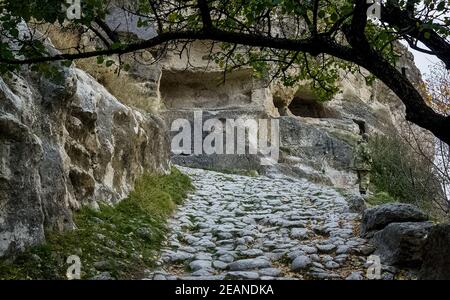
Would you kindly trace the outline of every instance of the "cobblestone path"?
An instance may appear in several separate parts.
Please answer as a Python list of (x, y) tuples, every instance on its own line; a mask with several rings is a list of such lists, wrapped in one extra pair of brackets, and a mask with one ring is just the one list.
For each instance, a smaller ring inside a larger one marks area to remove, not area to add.
[(160, 255), (160, 268), (147, 274), (148, 279), (300, 279), (363, 279), (365, 274), (364, 264), (370, 251), (370, 246), (357, 235), (358, 214), (349, 213), (345, 199), (334, 189), (302, 180), (280, 175), (270, 177), (262, 176), (253, 177), (227, 174), (204, 170), (179, 167), (182, 171), (189, 174), (197, 190), (179, 208), (169, 223), (170, 230), (166, 244)]

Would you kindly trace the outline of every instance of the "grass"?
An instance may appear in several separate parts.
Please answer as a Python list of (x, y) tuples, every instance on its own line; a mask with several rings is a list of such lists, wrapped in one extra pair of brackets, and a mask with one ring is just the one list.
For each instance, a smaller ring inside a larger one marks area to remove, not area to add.
[(368, 203), (375, 206), (394, 202), (398, 202), (396, 199), (387, 193), (385, 192), (378, 192), (368, 197), (367, 202)]
[(164, 239), (166, 231), (166, 220), (177, 205), (181, 203), (187, 195), (193, 188), (189, 178), (173, 167), (171, 174), (159, 176), (147, 174), (136, 182), (134, 191), (125, 199), (113, 207), (102, 203), (99, 210), (95, 211), (86, 207), (77, 212), (74, 217), (77, 229), (69, 232), (59, 233), (49, 232), (46, 236), (46, 243), (42, 245), (33, 247), (13, 259), (6, 259), (0, 260), (0, 279), (66, 279), (65, 275), (68, 265), (65, 260), (71, 255), (78, 255), (81, 260), (81, 279), (87, 279), (104, 271), (108, 272), (117, 279), (134, 279), (141, 278), (145, 269), (154, 267), (156, 256)]

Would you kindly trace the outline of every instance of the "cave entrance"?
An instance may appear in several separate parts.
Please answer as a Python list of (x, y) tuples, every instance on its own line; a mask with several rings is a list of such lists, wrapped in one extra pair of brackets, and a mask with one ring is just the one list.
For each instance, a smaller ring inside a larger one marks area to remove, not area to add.
[(336, 113), (332, 110), (324, 106), (324, 104), (320, 102), (312, 96), (307, 94), (296, 94), (288, 107), (291, 113), (296, 116), (314, 118), (336, 118)]

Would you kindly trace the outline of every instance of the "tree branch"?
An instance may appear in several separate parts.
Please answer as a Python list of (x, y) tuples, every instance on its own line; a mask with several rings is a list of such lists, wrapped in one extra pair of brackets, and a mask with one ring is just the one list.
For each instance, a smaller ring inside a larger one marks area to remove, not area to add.
[(398, 29), (399, 32), (403, 32), (404, 34), (420, 41), (430, 49), (433, 53), (436, 56), (445, 63), (447, 70), (450, 70), (450, 43), (433, 30), (429, 29), (424, 30), (420, 30), (424, 24), (422, 20), (413, 17), (409, 11), (405, 11), (391, 1), (388, 1), (382, 8), (381, 21), (386, 23)]
[(210, 9), (209, 11), (207, 0), (198, 0), (198, 5), (200, 12), (203, 24), (204, 29), (207, 30), (212, 29), (212, 27), (213, 27), (210, 13)]

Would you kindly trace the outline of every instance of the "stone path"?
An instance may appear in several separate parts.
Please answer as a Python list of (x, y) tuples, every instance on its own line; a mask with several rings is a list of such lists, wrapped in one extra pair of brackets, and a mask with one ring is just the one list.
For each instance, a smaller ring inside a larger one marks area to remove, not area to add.
[(355, 232), (358, 227), (358, 214), (349, 213), (346, 201), (336, 190), (309, 182), (280, 175), (269, 177), (264, 176), (252, 177), (219, 173), (205, 170), (180, 167), (182, 171), (190, 175), (197, 190), (184, 203), (169, 222), (170, 232), (160, 258), (160, 268), (147, 274), (148, 279), (330, 279), (363, 279), (366, 272), (364, 265), (372, 249), (364, 239), (359, 238)]

